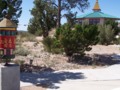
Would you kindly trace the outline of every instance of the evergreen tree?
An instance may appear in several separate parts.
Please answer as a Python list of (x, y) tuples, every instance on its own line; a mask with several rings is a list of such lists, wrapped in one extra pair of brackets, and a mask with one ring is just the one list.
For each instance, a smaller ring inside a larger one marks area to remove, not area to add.
[(70, 11), (68, 11), (68, 13), (64, 15), (66, 17), (68, 25), (69, 24), (72, 28), (76, 23), (76, 14), (78, 13), (73, 13)]
[(33, 34), (38, 33), (39, 33), (38, 35), (42, 34), (45, 38), (46, 37), (48, 36), (48, 32), (52, 29), (50, 28), (54, 28), (56, 25), (57, 11), (56, 7), (52, 5), (51, 0), (47, 1), (49, 0), (34, 0), (34, 5), (35, 5), (33, 9), (32, 8), (31, 13), (33, 16), (32, 20), (31, 18), (30, 21), (28, 28), (28, 31)]
[[(62, 11), (72, 11), (72, 9), (77, 8), (82, 11), (87, 8), (89, 4), (88, 1), (89, 0), (57, 0), (57, 2), (54, 1), (56, 0), (52, 0), (53, 5), (55, 5), (58, 10), (57, 17), (57, 27), (60, 27), (61, 18), (62, 14)], [(48, 0), (48, 1), (49, 1), (50, 0)]]
[(61, 27), (62, 28), (57, 29), (56, 33), (56, 37), (59, 41), (60, 39), (61, 44), (64, 49), (64, 51), (66, 54), (66, 55), (70, 57), (74, 55), (75, 54), (84, 55), (85, 50), (86, 51), (90, 51), (91, 49), (91, 47), (89, 46), (97, 44), (98, 40), (98, 36), (99, 32), (97, 31), (97, 27), (95, 26), (87, 26), (81, 27), (83, 26), (77, 25), (75, 26), (73, 30), (70, 25), (66, 24)]
[(22, 0), (0, 0), (0, 20), (1, 20), (5, 17), (15, 22), (16, 23), (18, 23), (18, 19), (21, 15), (22, 11), (21, 3), (22, 5)]

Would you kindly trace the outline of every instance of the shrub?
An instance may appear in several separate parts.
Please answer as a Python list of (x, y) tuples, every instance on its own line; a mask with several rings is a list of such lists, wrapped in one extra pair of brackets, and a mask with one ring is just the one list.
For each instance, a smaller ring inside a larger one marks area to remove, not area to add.
[(51, 52), (52, 47), (53, 43), (53, 39), (49, 37), (47, 37), (43, 39), (43, 43), (45, 47), (45, 49), (49, 52)]
[(120, 28), (118, 26), (118, 22), (117, 22), (113, 20), (108, 19), (108, 20), (105, 21), (105, 25), (110, 25), (113, 31), (114, 28), (114, 34), (117, 35), (119, 34), (120, 30)]
[(16, 48), (14, 52), (14, 54), (22, 56), (26, 56), (31, 53), (25, 48), (20, 46)]
[(26, 41), (36, 41), (35, 36), (27, 32), (23, 31), (19, 31), (18, 34), (17, 39), (20, 43), (21, 40), (21, 42)]
[(37, 30), (35, 33), (36, 36), (42, 36), (42, 32), (43, 34), (42, 30)]
[(52, 46), (52, 51), (51, 49), (52, 53), (59, 54), (63, 52), (63, 49), (59, 40), (55, 39), (54, 40)]
[(57, 54), (62, 53), (62, 50), (60, 41), (54, 38), (48, 37), (47, 37), (43, 39), (43, 43), (46, 50), (49, 52)]
[(83, 27), (79, 25), (76, 25), (73, 30), (70, 26), (71, 25), (65, 24), (67, 25), (63, 25), (61, 28), (57, 29), (60, 30), (55, 32), (57, 32), (56, 36), (60, 42), (63, 48), (64, 48), (64, 52), (65, 52), (67, 56), (73, 56), (71, 55), (78, 53), (76, 54), (84, 55), (85, 50), (86, 51), (90, 51), (91, 49), (91, 47), (89, 46), (97, 44), (98, 40), (98, 36), (99, 32), (97, 31), (97, 27), (95, 26), (90, 25), (92, 26), (90, 26), (86, 25), (88, 26), (83, 26)]
[(99, 40), (100, 44), (108, 45), (111, 44), (114, 39), (115, 36), (114, 31), (112, 28), (112, 26), (108, 25), (102, 25), (98, 26), (98, 29), (100, 33), (99, 36), (99, 38), (100, 42)]

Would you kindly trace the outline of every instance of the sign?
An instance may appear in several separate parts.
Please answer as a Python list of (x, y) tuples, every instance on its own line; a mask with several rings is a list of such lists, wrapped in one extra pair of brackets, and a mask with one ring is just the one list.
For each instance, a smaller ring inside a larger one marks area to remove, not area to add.
[(0, 36), (0, 48), (7, 49), (15, 49), (15, 36)]

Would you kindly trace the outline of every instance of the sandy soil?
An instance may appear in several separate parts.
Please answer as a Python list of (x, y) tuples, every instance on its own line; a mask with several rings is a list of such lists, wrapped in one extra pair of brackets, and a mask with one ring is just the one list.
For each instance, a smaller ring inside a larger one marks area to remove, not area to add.
[(94, 45), (96, 46), (92, 46), (92, 50), (88, 52), (85, 53), (89, 54), (120, 54), (120, 46), (118, 45), (110, 45), (106, 46), (102, 45)]
[(19, 90), (47, 90), (45, 88), (34, 86), (26, 86), (28, 87), (23, 87)]

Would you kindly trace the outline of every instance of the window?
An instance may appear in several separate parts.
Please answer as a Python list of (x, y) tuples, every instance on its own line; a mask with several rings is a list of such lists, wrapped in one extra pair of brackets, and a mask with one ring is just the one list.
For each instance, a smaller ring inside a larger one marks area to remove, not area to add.
[(5, 31), (5, 35), (10, 36), (10, 31)]
[(89, 19), (89, 24), (96, 24), (100, 23), (100, 19)]
[(15, 31), (10, 33), (12, 34), (10, 35), (14, 35), (12, 36), (16, 35), (16, 32)]
[(5, 35), (5, 31), (2, 31), (2, 35), (4, 36)]

